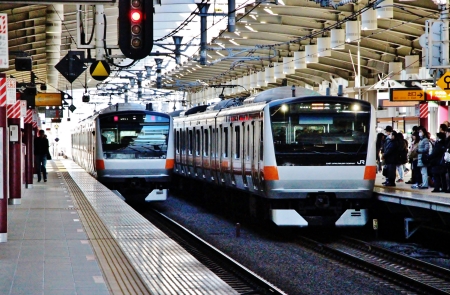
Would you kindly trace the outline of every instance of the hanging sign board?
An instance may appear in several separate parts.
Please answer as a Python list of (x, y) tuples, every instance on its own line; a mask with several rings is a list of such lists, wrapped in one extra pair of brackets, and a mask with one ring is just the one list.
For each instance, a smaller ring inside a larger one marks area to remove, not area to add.
[(45, 112), (45, 117), (48, 118), (63, 118), (63, 109), (46, 109)]
[(390, 88), (390, 101), (425, 101), (426, 97), (425, 92), (421, 89), (415, 89), (401, 88), (397, 89), (393, 88)]
[[(21, 4), (31, 4), (35, 3), (44, 4), (62, 4), (66, 3), (70, 4), (79, 3), (91, 4), (96, 5), (94, 4), (110, 3), (114, 3), (117, 1), (115, 0), (75, 0), (77, 1), (71, 0), (56, 0), (58, 1), (52, 0), (25, 0), (14, 0), (14, 3)], [(0, 4), (11, 4), (11, 0), (7, 1), (3, 0), (0, 0)]]
[(450, 72), (446, 72), (436, 83), (438, 87), (439, 87), (448, 94), (450, 94)]
[(35, 99), (35, 106), (62, 106), (62, 96), (60, 92), (56, 93), (40, 93), (36, 94)]

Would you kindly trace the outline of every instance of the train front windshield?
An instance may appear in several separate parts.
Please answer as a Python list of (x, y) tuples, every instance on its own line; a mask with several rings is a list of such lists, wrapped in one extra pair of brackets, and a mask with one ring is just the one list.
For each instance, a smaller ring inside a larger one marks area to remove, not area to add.
[(167, 152), (170, 121), (168, 116), (164, 116), (148, 114), (142, 113), (129, 114), (109, 115), (100, 118), (100, 126), (103, 152), (105, 159), (159, 159), (166, 158)]
[(322, 166), (345, 165), (365, 165), (370, 127), (370, 105), (366, 103), (352, 102), (318, 102), (300, 102), (278, 105), (270, 108), (272, 132), (276, 158), (278, 166)]

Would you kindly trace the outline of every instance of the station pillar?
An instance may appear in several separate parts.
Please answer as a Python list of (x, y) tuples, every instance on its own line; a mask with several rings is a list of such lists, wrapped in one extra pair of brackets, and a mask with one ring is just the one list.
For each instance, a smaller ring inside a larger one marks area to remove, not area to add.
[(20, 127), (20, 118), (8, 118), (9, 136), (9, 199), (8, 203), (11, 205), (16, 205), (21, 204), (22, 184), (22, 139)]
[(0, 73), (0, 242), (7, 242), (7, 212), (8, 192), (7, 188), (8, 184), (7, 179), (7, 132), (6, 101), (6, 76), (4, 73)]
[(24, 140), (23, 140), (26, 146), (25, 165), (25, 188), (32, 188), (33, 184), (33, 128), (32, 123), (25, 123), (24, 126)]

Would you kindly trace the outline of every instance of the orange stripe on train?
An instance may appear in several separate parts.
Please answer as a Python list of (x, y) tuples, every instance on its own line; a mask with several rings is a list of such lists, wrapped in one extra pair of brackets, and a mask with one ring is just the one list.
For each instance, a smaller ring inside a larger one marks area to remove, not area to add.
[(174, 159), (166, 159), (165, 168), (166, 169), (173, 169), (174, 167)]
[(279, 180), (279, 178), (278, 171), (276, 166), (264, 166), (264, 179), (267, 180)]
[(365, 167), (364, 176), (364, 180), (374, 180), (376, 179), (376, 175), (377, 167), (375, 166), (367, 166)]
[(96, 169), (99, 170), (103, 170), (105, 169), (105, 165), (103, 160), (96, 160)]

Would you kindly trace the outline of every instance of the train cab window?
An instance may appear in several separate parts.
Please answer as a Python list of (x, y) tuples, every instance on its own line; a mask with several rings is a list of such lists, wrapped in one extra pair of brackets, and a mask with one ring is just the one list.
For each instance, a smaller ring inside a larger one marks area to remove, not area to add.
[(195, 140), (196, 144), (195, 148), (196, 152), (196, 156), (202, 155), (201, 154), (201, 134), (199, 129), (198, 129), (196, 130), (195, 131)]
[(191, 155), (192, 155), (193, 151), (193, 132), (194, 131), (190, 130), (188, 132), (188, 154)]
[(343, 99), (339, 101), (320, 98), (317, 101), (299, 101), (284, 105), (274, 105), (270, 110), (271, 114), (270, 121), (272, 127), (274, 147), (277, 165), (296, 166), (308, 166), (359, 165), (366, 159), (370, 126), (371, 105), (366, 102), (356, 102), (352, 100)]
[(100, 135), (102, 143), (102, 148), (105, 159), (158, 159), (165, 158), (167, 153), (170, 125), (170, 121), (168, 115), (147, 115), (142, 112), (130, 112), (124, 114), (112, 116), (108, 114), (99, 118), (100, 124)]
[(209, 154), (210, 141), (209, 138), (209, 131), (208, 129), (204, 129), (203, 146), (204, 156), (208, 156)]
[(240, 129), (240, 126), (235, 126), (234, 130), (235, 140), (235, 159), (239, 159), (240, 158), (241, 148)]

